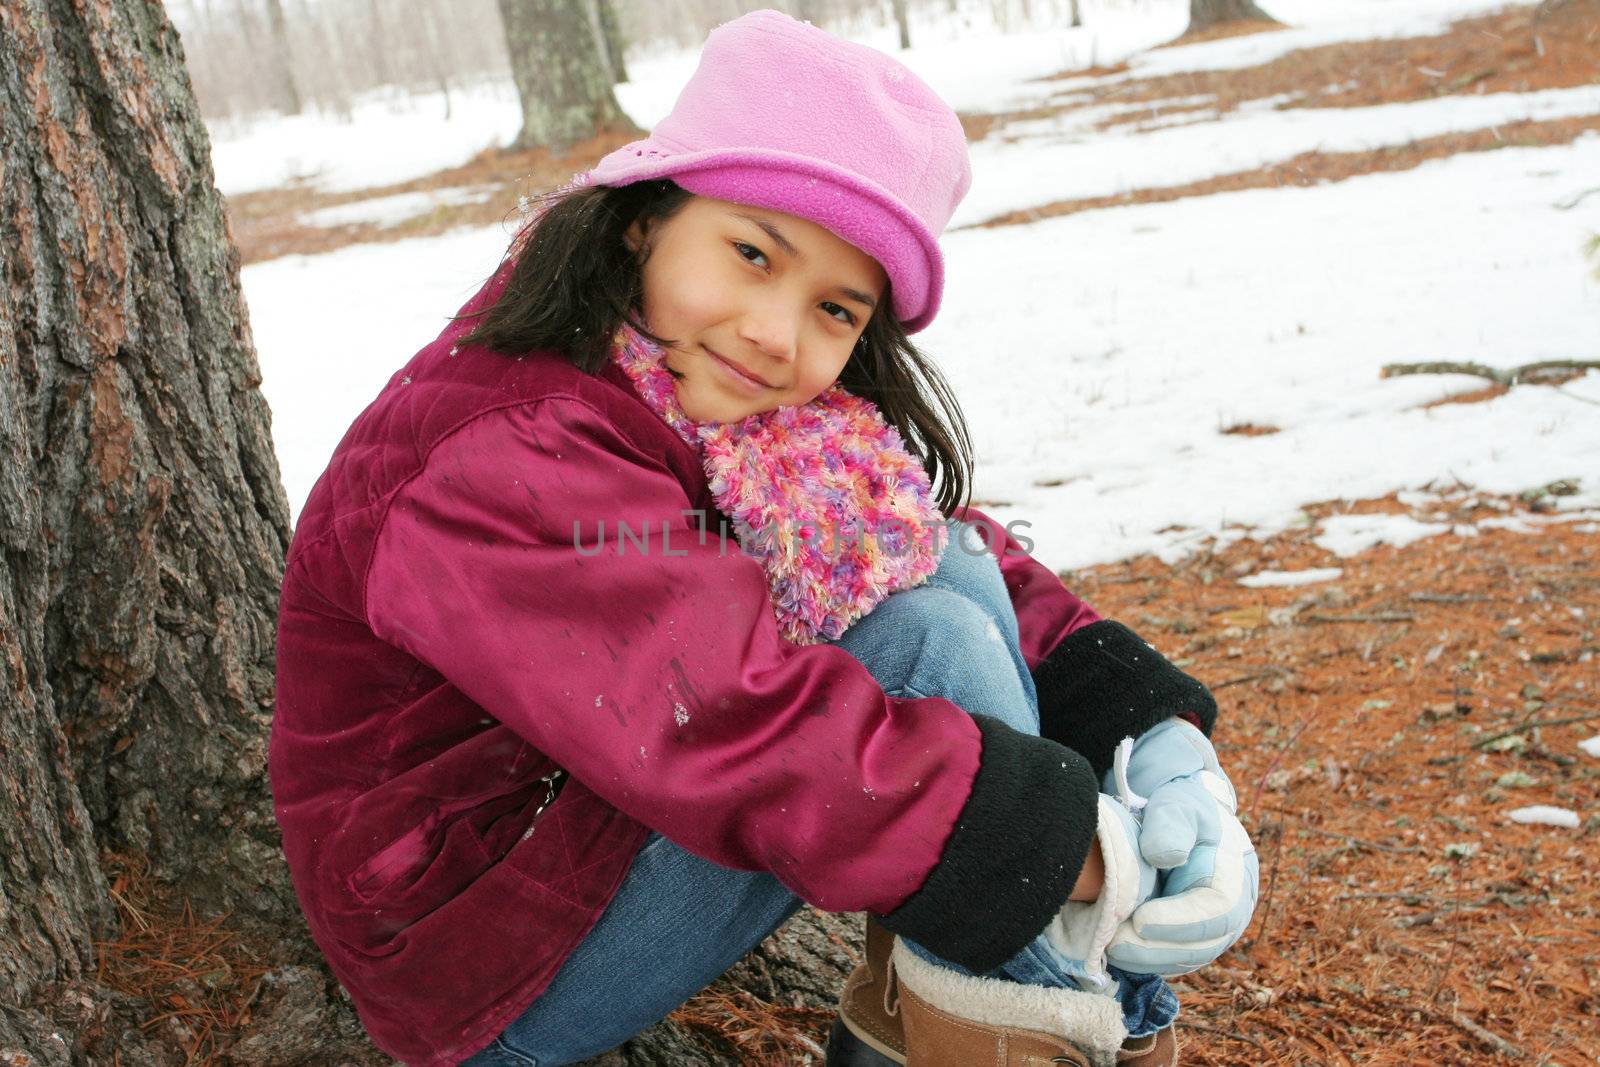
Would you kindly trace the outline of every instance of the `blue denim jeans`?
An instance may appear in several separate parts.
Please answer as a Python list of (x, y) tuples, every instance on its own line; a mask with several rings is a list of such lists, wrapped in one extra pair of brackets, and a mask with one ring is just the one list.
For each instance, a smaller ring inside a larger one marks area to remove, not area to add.
[[(553, 1067), (601, 1054), (652, 1025), (712, 982), (792, 916), (803, 903), (769, 873), (729, 870), (687, 852), (652, 832), (601, 918), (567, 959), (546, 991), (485, 1050), (465, 1062), (470, 1067)], [(1020, 652), (1016, 621), (996, 561), (971, 534), (946, 546), (938, 571), (923, 586), (893, 594), (834, 642), (862, 662), (892, 697), (942, 696), (971, 712), (998, 717), (1016, 729), (1037, 735), (1039, 724), (1035, 686)], [(1177, 998), (1158, 975), (1131, 976), (1113, 969), (1130, 1037), (1154, 1033), (1177, 1015)], [(988, 976), (1048, 987), (1080, 988), (1083, 967), (1061, 956), (1042, 935)], [(907, 941), (910, 951), (965, 974), (974, 973)]]

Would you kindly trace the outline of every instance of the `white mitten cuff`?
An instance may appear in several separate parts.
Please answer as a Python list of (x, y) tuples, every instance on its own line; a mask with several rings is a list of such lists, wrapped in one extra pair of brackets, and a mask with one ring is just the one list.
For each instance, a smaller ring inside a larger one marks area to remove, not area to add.
[(1098, 796), (1097, 839), (1104, 862), (1104, 882), (1098, 899), (1087, 902), (1068, 901), (1044, 931), (1052, 946), (1064, 957), (1081, 962), (1088, 978), (1103, 989), (1113, 981), (1106, 970), (1105, 952), (1123, 922), (1154, 892), (1156, 872), (1138, 855), (1138, 820), (1116, 799), (1103, 793)]

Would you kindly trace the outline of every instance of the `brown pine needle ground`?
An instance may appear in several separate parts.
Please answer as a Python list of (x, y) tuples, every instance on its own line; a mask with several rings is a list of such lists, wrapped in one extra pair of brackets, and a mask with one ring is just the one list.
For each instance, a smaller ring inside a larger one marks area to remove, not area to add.
[(101, 860), (122, 920), (122, 933), (116, 940), (96, 942), (98, 958), (97, 982), (150, 1006), (140, 1025), (145, 1030), (161, 1027), (163, 1036), (186, 1053), (185, 1065), (210, 1065), (250, 1018), (250, 1007), (271, 964), (263, 965), (261, 951), (227, 928), (227, 915), (200, 922), (186, 899), (176, 904), (151, 878), (142, 857), (107, 852)]
[(767, 1004), (746, 991), (714, 989), (696, 996), (668, 1017), (683, 1026), (721, 1039), (737, 1051), (738, 1062), (748, 1064), (789, 1064), (803, 1062), (808, 1053), (816, 1064), (822, 1064), (827, 1033), (835, 1015), (834, 1011)]
[[(1578, 740), (1600, 734), (1600, 534), (1594, 521), (1539, 524), (1534, 534), (1477, 526), (1478, 535), (1446, 534), (1341, 560), (1313, 544), (1310, 527), (1259, 542), (1242, 541), (1169, 570), (1150, 558), (1083, 572), (1072, 584), (1100, 610), (1129, 623), (1215, 689), (1222, 711), (1217, 737), (1262, 860), (1262, 899), (1245, 941), (1217, 965), (1178, 982), (1189, 1030), (1185, 1064), (1438, 1064), (1593, 1063), (1600, 957), (1600, 883), (1591, 864), (1600, 827), (1599, 762), (1578, 749)], [(1307, 508), (1316, 519), (1347, 511), (1408, 513), (1420, 521), (1466, 524), (1549, 519), (1526, 502), (1464, 492), (1437, 505), (1408, 509), (1394, 498)], [(1344, 567), (1335, 581), (1294, 588), (1245, 589), (1236, 579), (1251, 572)], [(1536, 803), (1572, 809), (1584, 820), (1578, 830), (1511, 823), (1508, 811)]]
[[(1539, 525), (1533, 534), (1479, 526), (1477, 536), (1450, 533), (1341, 560), (1313, 544), (1311, 528), (1233, 544), (1170, 568), (1150, 556), (1069, 574), (1067, 583), (1107, 616), (1123, 620), (1215, 690), (1221, 710), (1216, 738), (1261, 858), (1262, 896), (1246, 938), (1215, 965), (1178, 981), (1185, 1067), (1331, 1064), (1394, 1067), (1403, 1065), (1594, 1064), (1600, 999), (1600, 881), (1592, 863), (1600, 833), (1600, 762), (1577, 749), (1577, 741), (1600, 733), (1600, 533), (1592, 520)], [(1423, 521), (1465, 524), (1549, 518), (1526, 501), (1462, 492), (1435, 506), (1409, 510), (1394, 498), (1308, 507), (1314, 519), (1347, 512), (1406, 512)], [(777, 1015), (761, 1025), (717, 1000), (696, 998), (679, 1013), (734, 1034), (756, 1028), (781, 1045), (739, 1061), (748, 1064), (803, 1064), (810, 1047), (790, 1035), (799, 1019)], [(1250, 589), (1236, 582), (1246, 573), (1342, 566), (1339, 579), (1304, 587)], [(1584, 820), (1578, 830), (1510, 823), (1507, 811), (1535, 803), (1567, 807)], [(801, 1036), (823, 1043), (830, 1020), (819, 1018)]]

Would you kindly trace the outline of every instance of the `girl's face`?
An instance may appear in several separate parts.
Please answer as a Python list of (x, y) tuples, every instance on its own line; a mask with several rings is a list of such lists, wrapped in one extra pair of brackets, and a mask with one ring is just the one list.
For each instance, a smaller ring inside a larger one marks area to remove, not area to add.
[(646, 255), (642, 269), (643, 319), (652, 333), (673, 342), (664, 360), (676, 379), (676, 395), (687, 417), (697, 422), (732, 422), (780, 407), (806, 404), (836, 381), (883, 294), (887, 276), (875, 259), (816, 223), (780, 212), (695, 196), (671, 217), (644, 230), (637, 221), (626, 233), (629, 247)]

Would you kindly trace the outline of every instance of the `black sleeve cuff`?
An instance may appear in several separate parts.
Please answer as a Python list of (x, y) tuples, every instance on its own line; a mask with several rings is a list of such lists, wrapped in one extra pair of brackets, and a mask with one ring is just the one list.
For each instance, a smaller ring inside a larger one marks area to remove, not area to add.
[(1093, 767), (1097, 783), (1110, 767), (1116, 747), (1124, 736), (1137, 737), (1166, 718), (1190, 712), (1209, 737), (1217, 714), (1216, 702), (1205, 685), (1178, 669), (1132, 630), (1113, 620), (1101, 620), (1075, 631), (1060, 642), (1033, 671), (1041, 717), (1041, 734), (1082, 754)]
[(879, 918), (884, 927), (925, 947), (937, 955), (981, 974), (1001, 965), (1033, 940), (1068, 900), (1096, 834), (1098, 807), (1098, 779), (1082, 756), (1051, 741), (1018, 732), (994, 717), (973, 715), (984, 737), (980, 765), (967, 802), (937, 864), (919, 889), (892, 912)]

